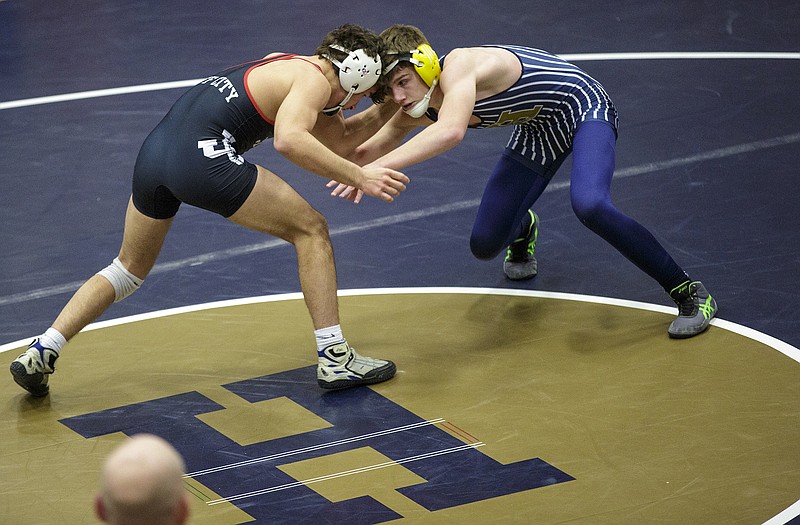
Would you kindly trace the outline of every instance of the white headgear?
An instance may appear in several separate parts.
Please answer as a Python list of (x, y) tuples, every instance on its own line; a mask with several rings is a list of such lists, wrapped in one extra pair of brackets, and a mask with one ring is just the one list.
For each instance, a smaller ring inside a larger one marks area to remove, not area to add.
[(348, 54), (342, 62), (330, 56), (322, 55), (339, 68), (339, 80), (342, 88), (348, 92), (343, 101), (336, 106), (322, 110), (326, 114), (334, 114), (343, 108), (353, 95), (362, 93), (373, 87), (378, 81), (382, 72), (382, 65), (380, 56), (370, 57), (363, 48), (352, 51), (347, 50), (340, 46), (331, 43), (331, 48)]

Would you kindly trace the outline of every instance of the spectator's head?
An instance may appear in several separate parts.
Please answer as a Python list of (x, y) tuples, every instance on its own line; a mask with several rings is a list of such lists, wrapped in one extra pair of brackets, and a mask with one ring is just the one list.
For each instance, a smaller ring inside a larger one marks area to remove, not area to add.
[(95, 510), (101, 521), (115, 525), (137, 525), (141, 524), (156, 525), (180, 525), (186, 523), (188, 516), (188, 496), (183, 483), (185, 464), (179, 453), (163, 439), (150, 434), (139, 434), (131, 438), (114, 450), (107, 458), (102, 468), (100, 489), (95, 499)]

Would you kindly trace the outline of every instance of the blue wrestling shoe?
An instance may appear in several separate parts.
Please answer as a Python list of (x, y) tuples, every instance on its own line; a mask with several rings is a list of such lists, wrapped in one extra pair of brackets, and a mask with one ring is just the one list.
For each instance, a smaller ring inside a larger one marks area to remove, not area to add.
[(38, 338), (32, 342), (27, 350), (11, 363), (10, 370), (15, 382), (34, 396), (39, 397), (47, 395), (49, 391), (49, 375), (55, 371), (55, 363), (59, 356), (58, 351), (42, 346)]
[(538, 272), (538, 264), (534, 252), (538, 236), (538, 229), (539, 217), (532, 211), (528, 209), (528, 216), (525, 221), (530, 221), (527, 227), (527, 233), (523, 236), (515, 240), (509, 245), (503, 266), (504, 273), (510, 280), (523, 280), (530, 279), (536, 276)]
[(319, 357), (318, 372), (318, 383), (321, 388), (331, 390), (348, 388), (356, 386), (373, 384), (385, 381), (393, 377), (396, 372), (396, 365), (391, 361), (375, 359), (361, 356), (346, 342), (342, 342), (327, 347), (318, 353)]

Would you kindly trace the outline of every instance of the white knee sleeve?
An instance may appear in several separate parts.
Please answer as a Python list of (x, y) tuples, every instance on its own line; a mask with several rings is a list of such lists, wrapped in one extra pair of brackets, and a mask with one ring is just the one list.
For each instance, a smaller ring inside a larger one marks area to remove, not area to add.
[(137, 290), (144, 280), (139, 278), (128, 271), (121, 263), (118, 258), (115, 258), (111, 265), (97, 273), (104, 277), (111, 283), (116, 295), (115, 302), (118, 302), (127, 297)]

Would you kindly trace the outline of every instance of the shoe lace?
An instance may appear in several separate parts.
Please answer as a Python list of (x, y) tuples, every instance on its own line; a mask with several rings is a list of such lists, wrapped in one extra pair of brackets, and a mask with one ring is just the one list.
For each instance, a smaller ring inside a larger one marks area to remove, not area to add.
[(678, 303), (679, 313), (680, 316), (689, 317), (693, 317), (696, 313), (698, 308), (695, 294), (692, 294)]
[(532, 256), (533, 250), (529, 246), (526, 238), (518, 238), (509, 245), (507, 252), (507, 260), (514, 262), (520, 262), (526, 260), (526, 255), (531, 254)]
[(533, 256), (535, 250), (536, 240), (536, 226), (534, 222), (532, 222), (525, 236), (515, 239), (508, 247), (506, 259), (512, 262), (523, 262), (527, 260), (527, 256)]

